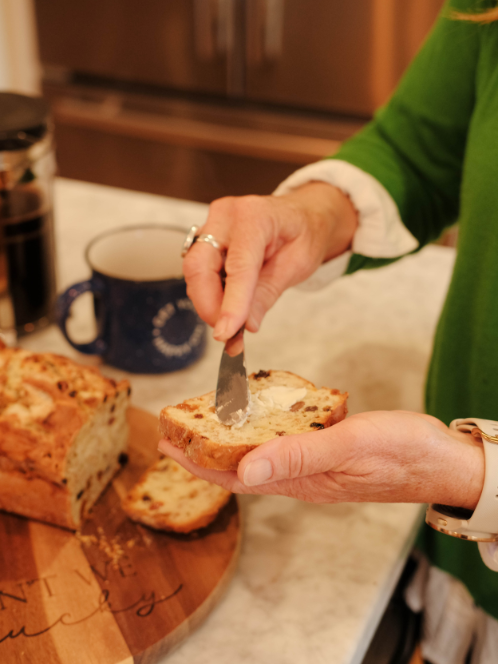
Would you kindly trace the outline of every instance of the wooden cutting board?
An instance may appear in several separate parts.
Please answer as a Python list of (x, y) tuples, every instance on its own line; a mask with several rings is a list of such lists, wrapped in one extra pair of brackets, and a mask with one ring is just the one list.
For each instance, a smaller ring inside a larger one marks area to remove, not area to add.
[(98, 502), (79, 536), (59, 528), (0, 512), (0, 664), (153, 664), (190, 634), (209, 613), (227, 586), (235, 569), (240, 546), (240, 521), (237, 503), (234, 496), (212, 525), (190, 536), (160, 533), (134, 523), (120, 509), (120, 499), (157, 457), (157, 418), (141, 410), (130, 409), (130, 460)]

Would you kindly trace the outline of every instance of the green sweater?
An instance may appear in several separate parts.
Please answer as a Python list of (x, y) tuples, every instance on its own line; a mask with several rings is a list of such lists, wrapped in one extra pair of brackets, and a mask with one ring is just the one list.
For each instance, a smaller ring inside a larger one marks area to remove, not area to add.
[[(452, 281), (435, 336), (434, 350), (427, 381), (426, 410), (446, 423), (457, 417), (477, 417), (498, 420), (498, 22), (483, 25), (451, 20), (446, 8), (390, 101), (364, 130), (345, 144), (334, 157), (347, 161), (370, 173), (382, 183), (396, 202), (403, 222), (422, 246), (439, 236), (444, 228), (459, 220), (458, 250)], [(422, 531), (421, 540), (433, 563), (463, 580), (479, 605), (498, 619), (498, 573), (492, 572), (482, 563), (476, 545), (436, 533), (426, 526)], [(389, 261), (353, 255), (347, 272), (383, 265)], [(449, 6), (467, 11), (493, 6), (497, 3), (472, 0), (452, 0)]]

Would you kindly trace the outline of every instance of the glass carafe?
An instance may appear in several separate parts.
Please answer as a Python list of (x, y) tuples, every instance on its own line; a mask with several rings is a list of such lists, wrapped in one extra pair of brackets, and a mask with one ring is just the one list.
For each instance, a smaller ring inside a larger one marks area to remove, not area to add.
[(41, 99), (10, 93), (0, 93), (0, 333), (6, 343), (13, 343), (17, 336), (39, 329), (51, 322), (56, 295), (55, 261), (53, 219), (53, 182), (55, 171), (55, 160), (53, 152), (52, 132), (47, 104)]

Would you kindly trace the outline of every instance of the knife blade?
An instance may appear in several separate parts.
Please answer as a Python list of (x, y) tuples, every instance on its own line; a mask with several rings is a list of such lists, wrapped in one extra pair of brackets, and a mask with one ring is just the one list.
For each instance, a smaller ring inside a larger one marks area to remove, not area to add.
[(218, 417), (223, 424), (230, 426), (238, 424), (244, 420), (249, 408), (249, 389), (245, 363), (243, 334), (245, 325), (243, 325), (234, 336), (227, 340), (221, 359), (216, 391), (215, 408)]

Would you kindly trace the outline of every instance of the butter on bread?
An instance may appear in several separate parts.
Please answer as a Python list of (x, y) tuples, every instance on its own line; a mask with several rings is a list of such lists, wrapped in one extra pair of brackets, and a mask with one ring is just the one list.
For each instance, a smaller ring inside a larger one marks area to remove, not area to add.
[(122, 502), (123, 510), (131, 519), (156, 529), (184, 533), (188, 533), (208, 525), (213, 522), (221, 509), (228, 501), (232, 494), (223, 488), (194, 476), (172, 459), (166, 457), (157, 461), (131, 490)]
[[(187, 458), (201, 466), (221, 470), (236, 470), (243, 456), (259, 445), (278, 436), (297, 434), (326, 428), (344, 419), (347, 413), (347, 393), (342, 394), (337, 390), (325, 388), (318, 389), (310, 382), (292, 373), (284, 371), (261, 371), (248, 377), (251, 396), (251, 409), (246, 422), (240, 428), (224, 426), (219, 420), (214, 409), (215, 392), (211, 392), (203, 396), (186, 400), (181, 404), (164, 408), (160, 415), (160, 432), (178, 447), (182, 448)], [(277, 404), (271, 395), (281, 393), (285, 396), (286, 392), (297, 400), (279, 399)]]
[(77, 529), (124, 460), (128, 437), (128, 427), (126, 415), (130, 392), (129, 381), (116, 382), (101, 375), (98, 369), (80, 365), (64, 357), (48, 353), (34, 353), (18, 348), (0, 347), (0, 509), (72, 529)]

